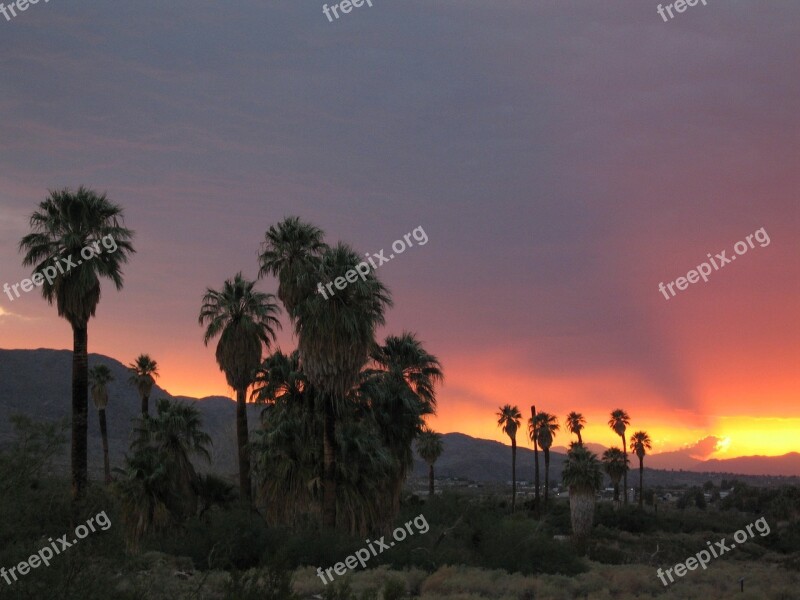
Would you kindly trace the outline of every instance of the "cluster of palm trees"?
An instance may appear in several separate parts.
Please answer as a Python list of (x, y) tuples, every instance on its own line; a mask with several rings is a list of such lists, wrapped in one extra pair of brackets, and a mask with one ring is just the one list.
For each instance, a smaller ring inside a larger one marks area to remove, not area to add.
[[(413, 442), (422, 434), (422, 448), (427, 450), (425, 416), (436, 413), (436, 387), (444, 378), (438, 358), (427, 352), (414, 334), (389, 335), (381, 345), (376, 339), (376, 329), (385, 323), (385, 310), (393, 304), (388, 290), (372, 272), (352, 282), (329, 299), (317, 293), (317, 283), (336, 279), (361, 263), (361, 255), (345, 244), (327, 245), (322, 229), (291, 216), (267, 229), (259, 256), (259, 277), (274, 276), (278, 283), (276, 296), (255, 291), (254, 283), (238, 273), (219, 290), (207, 289), (198, 320), (205, 328), (205, 344), (218, 337), (215, 358), (237, 396), (237, 431), (240, 495), (248, 503), (252, 497), (251, 452), (255, 454), (259, 498), (271, 521), (294, 524), (320, 518), (323, 526), (363, 532), (386, 526), (398, 512), (402, 486), (413, 464)], [(288, 354), (273, 346), (281, 312), (281, 303), (299, 343), (296, 350)], [(265, 405), (255, 440), (250, 444), (246, 408), (248, 389), (252, 400)]]
[[(565, 424), (568, 431), (577, 436), (577, 442), (570, 443), (570, 453), (568, 457), (572, 456), (573, 463), (589, 460), (590, 455), (597, 464), (600, 481), (596, 486), (598, 490), (602, 480), (601, 467), (610, 478), (614, 487), (614, 501), (619, 502), (619, 487), (620, 479), (624, 479), (624, 505), (628, 504), (627, 485), (627, 475), (629, 464), (625, 435), (630, 422), (629, 414), (621, 408), (611, 412), (608, 425), (622, 439), (622, 449), (614, 447), (607, 449), (603, 454), (601, 463), (597, 461), (596, 456), (584, 448), (582, 433), (587, 421), (581, 413), (571, 412), (566, 416)], [(544, 456), (545, 474), (543, 506), (546, 510), (549, 496), (549, 483), (550, 451), (555, 437), (560, 428), (557, 417), (547, 412), (538, 412), (532, 405), (531, 416), (528, 420), (528, 435), (534, 446), (535, 476), (534, 505), (538, 511), (540, 500), (539, 469), (538, 449), (542, 449)], [(511, 440), (512, 458), (512, 512), (516, 507), (516, 434), (521, 424), (522, 416), (517, 406), (507, 404), (499, 408), (497, 415), (498, 419), (497, 423)], [(639, 460), (639, 507), (642, 508), (643, 494), (643, 463), (647, 451), (652, 449), (652, 441), (646, 431), (636, 431), (630, 439), (630, 451), (636, 454)], [(594, 483), (596, 480), (593, 471), (587, 479), (587, 485), (596, 491)], [(578, 455), (571, 455), (577, 448)], [(584, 456), (584, 450), (589, 453)]]
[[(413, 442), (430, 468), (430, 490), (433, 494), (433, 465), (442, 450), (441, 436), (427, 429), (424, 418), (436, 412), (436, 387), (444, 379), (440, 363), (412, 333), (388, 336), (381, 345), (376, 339), (376, 330), (385, 323), (385, 312), (392, 304), (390, 293), (371, 271), (328, 299), (316, 293), (316, 283), (338, 279), (361, 262), (361, 255), (345, 244), (328, 245), (320, 228), (290, 216), (267, 230), (259, 256), (259, 277), (272, 276), (278, 280), (277, 296), (260, 292), (240, 273), (203, 295), (198, 321), (204, 328), (204, 344), (216, 339), (216, 361), (236, 395), (236, 424), (240, 500), (251, 505), (255, 486), (271, 520), (285, 523), (320, 519), (324, 527), (363, 531), (386, 527), (398, 510), (402, 486), (413, 463)], [(30, 218), (31, 233), (22, 238), (23, 263), (38, 272), (51, 263), (74, 256), (93, 241), (110, 235), (117, 243), (117, 251), (101, 254), (43, 282), (42, 295), (73, 328), (71, 477), (75, 505), (84, 498), (87, 484), (87, 419), (90, 375), (88, 365), (88, 324), (99, 303), (101, 279), (109, 279), (119, 291), (123, 286), (122, 267), (133, 253), (134, 232), (124, 226), (123, 209), (90, 189), (52, 191)], [(143, 354), (130, 365), (131, 379), (141, 398), (141, 412), (119, 482), (134, 543), (147, 531), (195, 511), (203, 482), (190, 461), (191, 456), (208, 457), (209, 438), (202, 432), (199, 413), (192, 406), (160, 400), (151, 416), (148, 402), (158, 373), (157, 363)], [(91, 395), (100, 417), (106, 483), (111, 481), (105, 415), (111, 371), (98, 364), (91, 371)], [(287, 355), (273, 346), (281, 312), (280, 301), (298, 340), (298, 348)], [(256, 438), (251, 444), (246, 411), (248, 399), (266, 404)], [(224, 485), (206, 482), (227, 498)]]

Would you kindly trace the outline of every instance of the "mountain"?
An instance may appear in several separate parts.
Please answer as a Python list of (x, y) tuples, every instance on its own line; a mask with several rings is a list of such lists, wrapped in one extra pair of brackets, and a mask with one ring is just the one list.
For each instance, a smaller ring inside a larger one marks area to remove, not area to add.
[[(56, 420), (70, 417), (72, 352), (68, 350), (37, 349), (33, 350), (0, 350), (0, 444), (8, 441), (14, 433), (8, 418), (15, 413), (23, 413), (40, 420)], [(150, 409), (154, 410), (156, 399), (166, 398), (193, 403), (199, 410), (203, 419), (203, 428), (213, 439), (212, 458), (213, 471), (231, 476), (237, 472), (235, 421), (235, 402), (228, 398), (215, 396), (198, 399), (172, 395), (159, 386), (155, 386), (150, 397)], [(135, 389), (128, 384), (129, 373), (125, 365), (114, 359), (98, 354), (89, 354), (89, 365), (103, 364), (109, 367), (114, 378), (109, 387), (109, 403), (106, 410), (109, 441), (109, 452), (112, 468), (121, 464), (123, 455), (128, 449), (133, 422), (140, 414), (140, 399)], [(89, 472), (96, 477), (102, 475), (102, 449), (97, 412), (89, 399), (88, 442)], [(252, 406), (249, 411), (251, 429), (258, 423), (260, 407)], [(203, 472), (211, 467), (198, 462), (198, 468)], [(64, 462), (68, 461), (68, 452), (64, 452)]]
[[(37, 419), (54, 420), (70, 417), (72, 352), (68, 350), (0, 350), (0, 444), (8, 441), (14, 433), (8, 418), (15, 413), (27, 414)], [(645, 461), (649, 485), (702, 482), (701, 474), (717, 473), (771, 476), (786, 475), (800, 476), (800, 454), (792, 453), (777, 457), (756, 456), (700, 461), (678, 451), (649, 455)], [(460, 433), (448, 433), (443, 436), (444, 452), (434, 467), (437, 477), (461, 478), (474, 481), (503, 483), (511, 479), (511, 448), (497, 441), (478, 439)], [(217, 396), (198, 399), (173, 395), (156, 385), (151, 395), (151, 410), (156, 399), (167, 398), (193, 403), (201, 413), (205, 429), (213, 439), (212, 466), (197, 465), (202, 470), (213, 468), (217, 473), (234, 476), (237, 470), (235, 423), (235, 404), (232, 399)], [(140, 400), (134, 388), (127, 384), (129, 375), (126, 366), (112, 358), (97, 354), (89, 354), (89, 365), (104, 364), (110, 368), (115, 379), (109, 386), (109, 404), (107, 411), (111, 466), (119, 466), (128, 447), (133, 420), (139, 416)], [(102, 457), (97, 412), (89, 400), (89, 465), (93, 477), (102, 476)], [(533, 481), (533, 450), (520, 444), (517, 450), (517, 478), (521, 481)], [(567, 448), (560, 446), (551, 449), (551, 480), (559, 480)], [(427, 465), (416, 456), (414, 476), (427, 477)], [(254, 428), (259, 421), (260, 407), (252, 405), (249, 410), (250, 427)], [(599, 456), (606, 447), (587, 442), (587, 446)], [(544, 478), (543, 454), (540, 450), (540, 478)], [(634, 456), (631, 468), (639, 467)], [(68, 459), (68, 452), (64, 452), (64, 465)]]

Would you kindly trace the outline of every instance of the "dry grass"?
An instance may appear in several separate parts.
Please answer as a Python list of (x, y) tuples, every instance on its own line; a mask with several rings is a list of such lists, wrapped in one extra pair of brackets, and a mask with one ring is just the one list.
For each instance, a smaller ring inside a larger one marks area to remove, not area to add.
[[(353, 590), (359, 593), (366, 589), (379, 589), (387, 578), (394, 577), (406, 581), (408, 591), (418, 590), (422, 600), (570, 600), (626, 600), (656, 598), (667, 600), (714, 600), (726, 598), (736, 598), (740, 600), (794, 600), (800, 597), (800, 573), (786, 570), (773, 563), (720, 559), (710, 564), (707, 571), (692, 571), (666, 588), (659, 580), (653, 567), (638, 565), (606, 565), (591, 563), (591, 571), (575, 577), (552, 575), (524, 576), (518, 573), (511, 574), (501, 571), (459, 566), (446, 566), (427, 576), (420, 571), (392, 571), (384, 567), (354, 573), (349, 577)], [(305, 599), (321, 593), (323, 587), (312, 569), (302, 569), (296, 573), (295, 589)], [(743, 576), (745, 580), (745, 593), (739, 592), (739, 581)]]

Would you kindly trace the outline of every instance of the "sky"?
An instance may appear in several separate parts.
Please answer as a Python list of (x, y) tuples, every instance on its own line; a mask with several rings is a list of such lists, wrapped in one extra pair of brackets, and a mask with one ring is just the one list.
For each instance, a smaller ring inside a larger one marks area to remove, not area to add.
[[(495, 422), (499, 405), (517, 404), (527, 419), (532, 405), (563, 418), (572, 409), (586, 415), (585, 440), (610, 445), (618, 440), (606, 424), (610, 410), (623, 407), (631, 416), (631, 430), (648, 430), (657, 453), (681, 449), (701, 459), (796, 451), (800, 419), (799, 165), (800, 3), (743, 1), (699, 3), (665, 23), (651, 1), (374, 0), (329, 23), (318, 0), (223, 3), (193, 0), (123, 2), (57, 1), (32, 5), (9, 21), (0, 16), (0, 285), (29, 277), (16, 248), (33, 211), (52, 189), (87, 185), (122, 205), (138, 251), (125, 269), (125, 288), (104, 285), (97, 316), (89, 325), (89, 350), (129, 362), (144, 351), (159, 361), (160, 385), (176, 396), (232, 395), (197, 322), (202, 293), (238, 272), (255, 279), (265, 229), (292, 214), (323, 228), (328, 242), (345, 241), (364, 253), (376, 254), (420, 226), (427, 237), (377, 270), (396, 303), (380, 336), (412, 330), (442, 362), (446, 373), (432, 427), (509, 443)], [(35, 291), (13, 299), (0, 294), (0, 348), (72, 348), (71, 329)], [(666, 286), (724, 250), (734, 260), (672, 296)], [(285, 316), (277, 344), (287, 351), (297, 345)], [(258, 289), (275, 293), (276, 281), (266, 277)], [(562, 430), (554, 443), (566, 446), (568, 434)]]

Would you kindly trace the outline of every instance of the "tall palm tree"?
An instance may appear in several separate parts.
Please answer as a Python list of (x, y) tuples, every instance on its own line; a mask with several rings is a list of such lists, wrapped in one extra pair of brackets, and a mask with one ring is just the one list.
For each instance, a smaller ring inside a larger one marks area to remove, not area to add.
[[(608, 422), (609, 427), (622, 438), (622, 449), (625, 455), (627, 465), (627, 448), (625, 435), (627, 427), (630, 425), (630, 418), (627, 412), (622, 409), (616, 409), (610, 414), (610, 418)], [(623, 502), (626, 507), (628, 503), (627, 468), (623, 475), (624, 489), (624, 493)]]
[(624, 452), (620, 448), (613, 447), (604, 451), (602, 458), (603, 468), (611, 480), (614, 490), (614, 501), (619, 503), (619, 482), (628, 469), (628, 460)]
[(260, 265), (259, 278), (269, 274), (275, 276), (279, 283), (277, 295), (283, 304), (290, 318), (294, 320), (296, 307), (305, 297), (314, 292), (314, 286), (320, 281), (315, 279), (319, 260), (328, 247), (323, 241), (324, 232), (316, 226), (302, 221), (297, 217), (288, 217), (276, 225), (270, 227), (266, 232), (259, 259)]
[(583, 445), (582, 437), (581, 433), (585, 426), (586, 421), (583, 415), (580, 413), (572, 411), (567, 415), (566, 422), (567, 427), (570, 433), (577, 435), (579, 445)]
[(390, 494), (392, 519), (399, 511), (401, 494), (404, 481), (413, 464), (412, 442), (425, 428), (424, 418), (436, 412), (436, 385), (443, 381), (443, 374), (440, 362), (434, 355), (428, 353), (413, 333), (405, 332), (399, 336), (389, 335), (383, 345), (374, 347), (370, 354), (370, 367), (363, 372), (360, 390), (370, 405), (384, 443), (394, 458), (396, 469)]
[[(122, 208), (108, 200), (105, 194), (100, 195), (82, 186), (73, 192), (67, 189), (51, 192), (30, 218), (31, 233), (24, 236), (19, 244), (20, 251), (24, 251), (23, 265), (34, 267), (34, 281), (40, 280), (42, 295), (51, 304), (56, 303), (58, 314), (69, 322), (73, 332), (72, 396), (72, 435), (71, 458), (72, 495), (76, 502), (84, 496), (87, 479), (88, 354), (88, 322), (95, 314), (100, 298), (100, 278), (109, 278), (118, 291), (123, 287), (122, 266), (135, 251), (131, 243), (133, 232), (125, 227)], [(81, 253), (87, 246), (99, 250), (91, 260), (81, 257)], [(100, 240), (108, 251), (100, 251)], [(52, 275), (45, 280), (42, 275)]]
[(652, 450), (652, 442), (646, 431), (637, 431), (632, 436), (630, 440), (630, 450), (636, 454), (639, 460), (639, 494), (638, 505), (640, 509), (643, 507), (643, 461), (647, 450)]
[(159, 376), (157, 363), (147, 354), (140, 354), (134, 362), (130, 363), (128, 367), (130, 373), (129, 384), (135, 386), (140, 397), (141, 401), (141, 412), (143, 416), (149, 416), (149, 398), (155, 383), (155, 377)]
[(542, 449), (544, 454), (545, 472), (545, 483), (544, 508), (546, 509), (549, 497), (549, 478), (550, 456), (550, 449), (556, 434), (560, 427), (556, 416), (545, 412), (541, 412), (536, 416), (537, 422), (536, 429), (538, 433), (538, 444)]
[(106, 408), (108, 404), (108, 395), (107, 384), (114, 380), (110, 369), (105, 365), (95, 365), (89, 372), (89, 380), (91, 384), (91, 393), (92, 399), (97, 410), (102, 441), (105, 483), (107, 485), (111, 483), (111, 475), (109, 459), (107, 427), (106, 422)]
[(516, 487), (516, 452), (517, 448), (516, 441), (516, 434), (521, 422), (522, 416), (517, 406), (512, 406), (507, 404), (500, 408), (497, 414), (498, 420), (497, 424), (502, 427), (502, 431), (508, 435), (511, 440), (512, 448), (512, 513), (515, 509)]
[[(308, 293), (294, 306), (295, 324), (301, 363), (309, 381), (319, 392), (324, 416), (323, 441), (323, 526), (331, 528), (336, 527), (336, 417), (348, 394), (359, 380), (361, 370), (375, 344), (375, 330), (385, 323), (385, 308), (392, 305), (389, 292), (371, 271), (364, 279), (358, 278), (329, 299), (313, 292)], [(331, 281), (356, 267), (361, 261), (361, 255), (342, 243), (324, 252), (319, 261), (317, 272), (311, 275), (311, 281)]]
[(429, 466), (429, 496), (433, 498), (434, 492), (434, 464), (443, 451), (442, 435), (432, 430), (426, 429), (421, 432), (417, 439), (417, 449), (420, 456)]
[(595, 506), (595, 497), (602, 484), (602, 475), (600, 465), (596, 455), (581, 445), (573, 445), (567, 454), (567, 458), (562, 472), (562, 478), (569, 491), (572, 530), (575, 543), (581, 553), (586, 553), (586, 545), (592, 529)]
[(529, 439), (534, 443), (534, 461), (535, 465), (534, 474), (534, 485), (535, 489), (534, 494), (534, 504), (537, 514), (539, 510), (540, 494), (540, 474), (539, 470), (538, 439), (536, 414), (535, 405), (531, 405), (531, 417), (528, 421), (528, 431)]
[(281, 312), (272, 295), (254, 291), (254, 282), (244, 279), (240, 271), (233, 279), (226, 280), (220, 292), (209, 287), (203, 297), (199, 320), (200, 326), (207, 325), (203, 341), (206, 346), (219, 335), (216, 351), (216, 360), (228, 383), (236, 392), (236, 417), (240, 496), (245, 503), (251, 503), (252, 493), (246, 392), (254, 380), (256, 372), (261, 363), (263, 348), (269, 349), (275, 337), (275, 330), (281, 326), (276, 316)]

